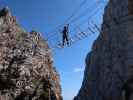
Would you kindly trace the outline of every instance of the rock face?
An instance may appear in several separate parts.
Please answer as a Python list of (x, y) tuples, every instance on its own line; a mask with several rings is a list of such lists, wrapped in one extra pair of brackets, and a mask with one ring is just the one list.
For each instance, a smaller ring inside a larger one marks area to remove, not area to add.
[(133, 100), (133, 94), (132, 96), (133, 88), (133, 37), (133, 0), (110, 0), (108, 4), (105, 9), (105, 12), (103, 18), (103, 22), (100, 35), (94, 43), (92, 49), (92, 51), (87, 55), (86, 60), (86, 69), (85, 69), (83, 82), (80, 90), (78, 94), (74, 99), (75, 100)]
[[(11, 14), (8, 8), (3, 8), (5, 9), (0, 10), (0, 100), (62, 100), (61, 93), (61, 88), (59, 83), (60, 81), (59, 76), (57, 72), (53, 66), (53, 62), (51, 54), (51, 51), (46, 41), (41, 38), (40, 33), (33, 31), (29, 33), (24, 31), (18, 24), (15, 17), (10, 15)], [(36, 44), (35, 42), (36, 39)]]

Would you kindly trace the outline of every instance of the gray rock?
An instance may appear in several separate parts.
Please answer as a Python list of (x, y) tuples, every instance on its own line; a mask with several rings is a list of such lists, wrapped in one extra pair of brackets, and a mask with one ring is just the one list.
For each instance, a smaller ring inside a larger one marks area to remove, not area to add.
[[(48, 46), (47, 41), (38, 36), (38, 40), (36, 45), (37, 45), (35, 49), (34, 50), (32, 46), (33, 44), (31, 37), (29, 37), (29, 33), (26, 32), (18, 25), (14, 16), (11, 16), (9, 9), (6, 9), (6, 12), (3, 10), (0, 11), (0, 100), (47, 100), (50, 98), (55, 97), (54, 100), (60, 100), (62, 99), (61, 94), (60, 80), (59, 75), (55, 68), (53, 66), (53, 62), (51, 54), (50, 49)], [(35, 34), (39, 34), (39, 33), (35, 31)], [(34, 55), (32, 54), (34, 51)]]
[[(132, 79), (133, 73), (133, 15), (132, 11), (133, 9), (132, 0), (110, 0), (108, 4), (105, 9), (105, 12), (103, 18), (103, 22), (101, 30), (101, 33), (95, 42), (94, 42), (91, 53), (88, 54), (86, 58), (86, 66), (84, 74), (84, 79), (80, 90), (78, 94), (74, 99), (75, 100), (124, 100), (123, 91), (127, 92), (126, 91), (123, 87), (126, 83), (129, 90), (129, 86), (132, 91), (131, 94), (133, 91), (131, 87), (133, 83)], [(130, 100), (133, 100), (132, 95), (131, 95)], [(110, 26), (108, 28), (107, 24), (108, 25)]]

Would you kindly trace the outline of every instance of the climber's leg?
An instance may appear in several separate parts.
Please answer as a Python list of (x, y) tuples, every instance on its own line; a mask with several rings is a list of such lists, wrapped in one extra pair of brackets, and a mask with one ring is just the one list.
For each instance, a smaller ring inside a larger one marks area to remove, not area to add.
[(63, 35), (62, 42), (62, 46), (64, 46), (65, 42), (65, 35)]
[(67, 45), (69, 45), (69, 40), (67, 35), (66, 34), (66, 38), (65, 38), (67, 42)]

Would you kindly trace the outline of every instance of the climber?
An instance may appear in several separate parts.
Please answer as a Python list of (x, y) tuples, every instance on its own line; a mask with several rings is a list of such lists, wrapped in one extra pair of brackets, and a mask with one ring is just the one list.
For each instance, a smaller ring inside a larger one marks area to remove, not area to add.
[(31, 30), (30, 35), (32, 42), (32, 56), (34, 56), (36, 51), (37, 46), (40, 36), (40, 34), (39, 33), (35, 31), (32, 31)]
[(68, 45), (69, 45), (68, 32), (68, 24), (65, 26), (64, 27), (62, 33), (63, 34), (62, 37), (62, 45), (64, 46), (66, 40), (67, 44)]

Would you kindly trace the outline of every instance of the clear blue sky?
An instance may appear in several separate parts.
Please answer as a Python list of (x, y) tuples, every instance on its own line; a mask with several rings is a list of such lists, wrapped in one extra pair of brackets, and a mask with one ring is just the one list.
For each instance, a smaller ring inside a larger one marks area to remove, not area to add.
[[(0, 7), (8, 5), (10, 8), (12, 12), (17, 18), (22, 27), (24, 27), (25, 30), (29, 31), (33, 29), (34, 29), (42, 33), (42, 34), (45, 38), (54, 34), (54, 37), (48, 40), (50, 46), (56, 45), (55, 43), (60, 39), (60, 35), (57, 31), (63, 27), (63, 26), (57, 28), (60, 24), (64, 23), (64, 22), (77, 8), (83, 0), (0, 0)], [(72, 99), (78, 92), (81, 86), (83, 78), (84, 70), (84, 61), (87, 54), (91, 49), (92, 44), (97, 37), (99, 33), (95, 31), (95, 34), (91, 35), (87, 38), (72, 45), (71, 47), (62, 49), (54, 49), (53, 52), (54, 62), (57, 69), (60, 74), (61, 79), (62, 93), (64, 100), (72, 100)], [(80, 27), (81, 30), (86, 30), (86, 32), (90, 32), (89, 31), (85, 29), (88, 27), (89, 17), (93, 13), (92, 10), (93, 10), (101, 3), (98, 1), (102, 1), (101, 4), (101, 10), (99, 10), (91, 20), (92, 21), (100, 25), (102, 21), (103, 9), (106, 4), (105, 0), (86, 0), (86, 2), (78, 11), (74, 17), (72, 17), (72, 20), (75, 19), (75, 22), (67, 21), (70, 22), (70, 31), (72, 31), (68, 34), (71, 36), (78, 33), (78, 28), (76, 27)], [(77, 19), (75, 18), (76, 17), (79, 16)]]

